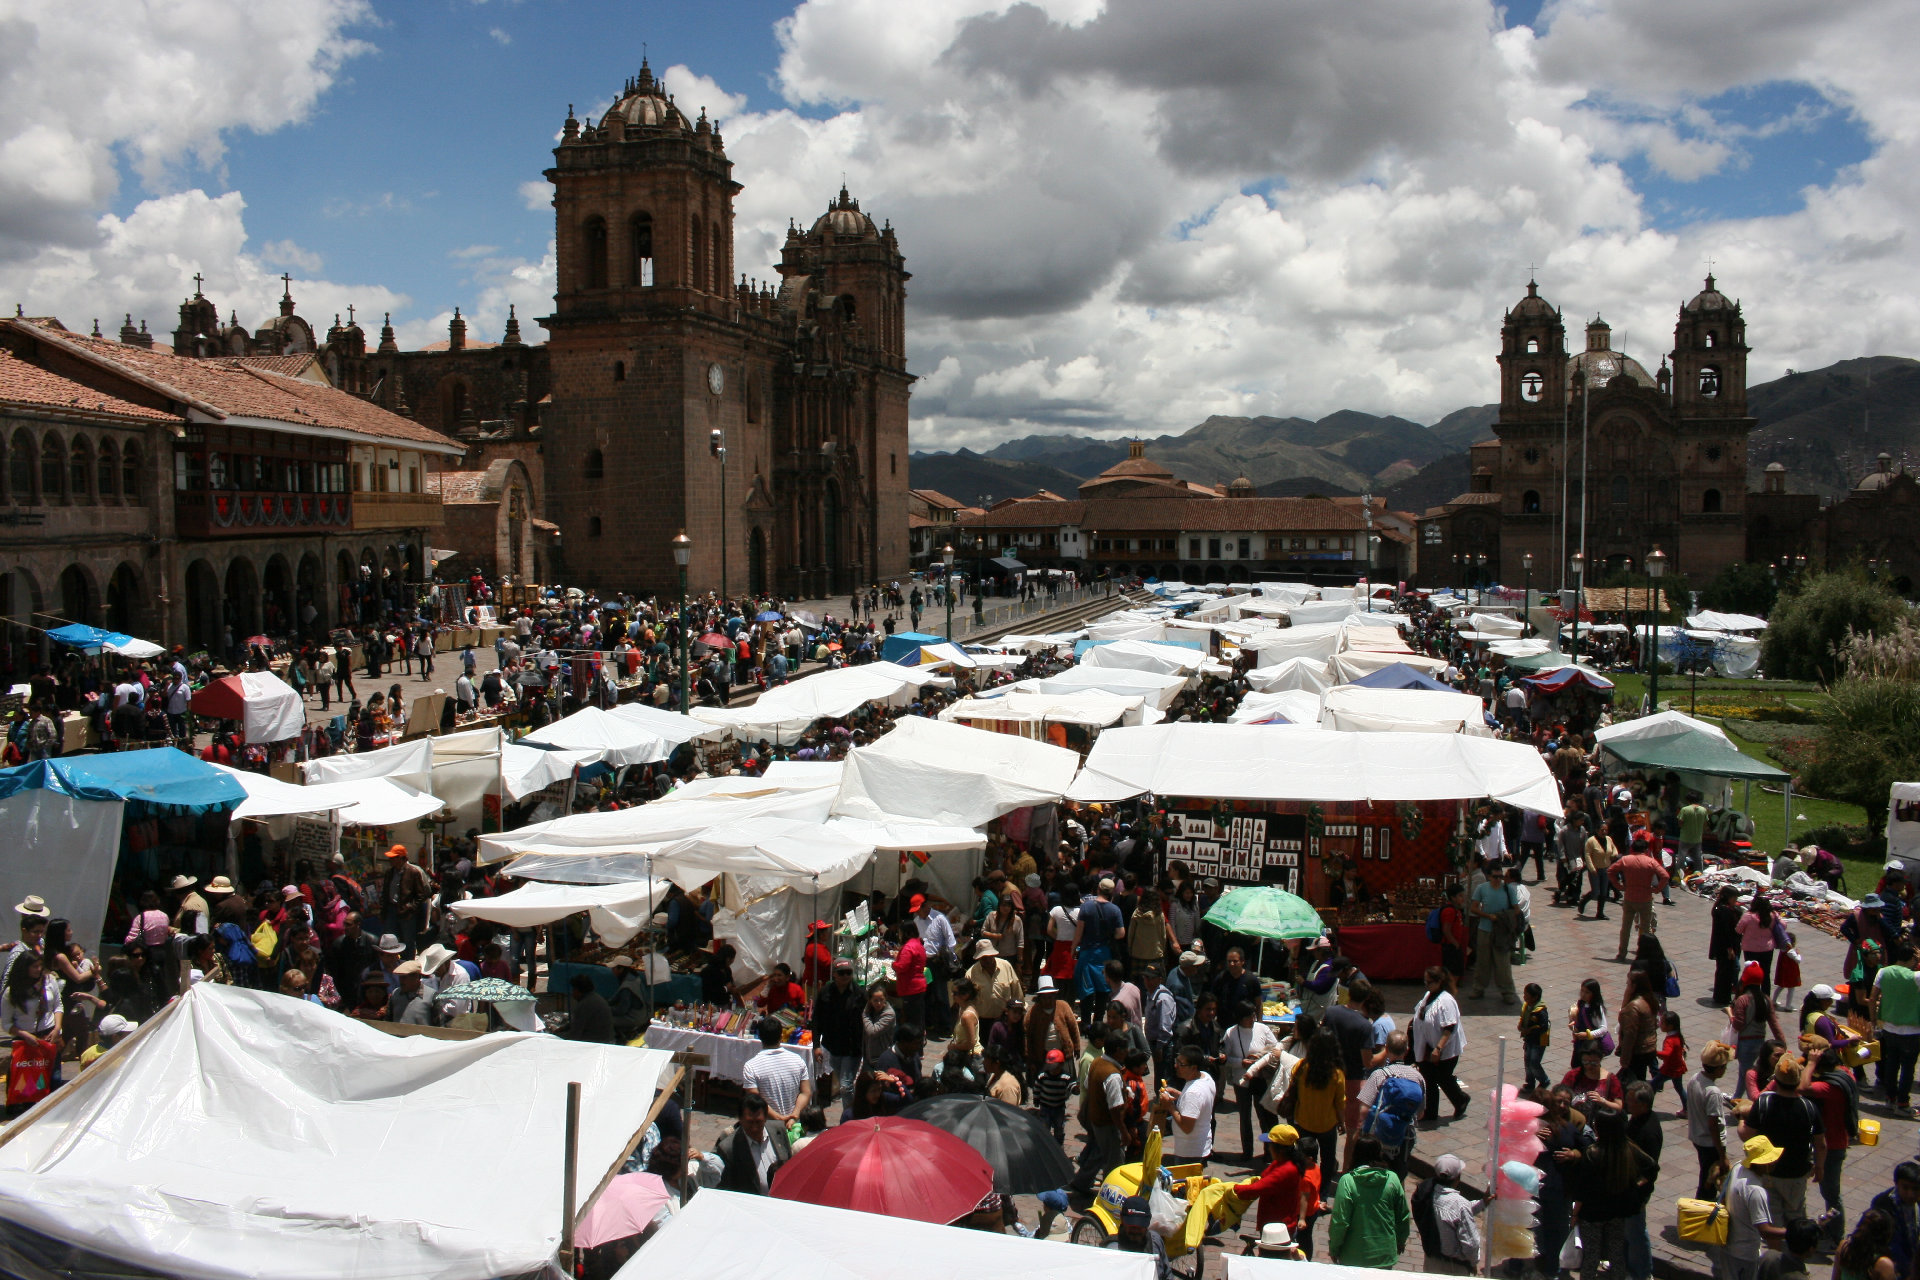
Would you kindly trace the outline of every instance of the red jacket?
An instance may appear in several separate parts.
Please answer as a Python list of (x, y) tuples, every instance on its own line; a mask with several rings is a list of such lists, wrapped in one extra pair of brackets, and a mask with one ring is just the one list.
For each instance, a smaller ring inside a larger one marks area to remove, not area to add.
[(903, 997), (924, 993), (928, 986), (925, 976), (925, 950), (918, 936), (907, 939), (892, 962), (895, 978), (896, 994)]
[(1236, 1192), (1243, 1199), (1257, 1199), (1257, 1224), (1262, 1227), (1272, 1222), (1283, 1222), (1291, 1232), (1298, 1229), (1301, 1200), (1301, 1172), (1291, 1159), (1274, 1160), (1256, 1179), (1236, 1185)]

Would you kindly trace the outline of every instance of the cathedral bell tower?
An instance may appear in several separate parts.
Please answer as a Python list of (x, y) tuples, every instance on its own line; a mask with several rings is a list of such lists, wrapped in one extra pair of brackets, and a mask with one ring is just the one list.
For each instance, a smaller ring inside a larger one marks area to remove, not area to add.
[(1746, 417), (1746, 366), (1749, 349), (1745, 342), (1744, 321), (1739, 303), (1718, 291), (1713, 275), (1707, 275), (1704, 289), (1680, 309), (1676, 325), (1672, 358), (1674, 403), (1679, 416), (1688, 419), (1740, 419)]
[(1530, 278), (1525, 296), (1506, 313), (1502, 328), (1500, 421), (1504, 423), (1534, 420), (1560, 422), (1567, 396), (1565, 330), (1561, 313), (1538, 294), (1537, 284)]

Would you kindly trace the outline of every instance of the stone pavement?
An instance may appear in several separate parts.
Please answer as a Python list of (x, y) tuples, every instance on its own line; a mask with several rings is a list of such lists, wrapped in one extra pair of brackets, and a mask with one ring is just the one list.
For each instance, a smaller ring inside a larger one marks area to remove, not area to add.
[[(1617, 1007), (1624, 987), (1626, 966), (1615, 962), (1620, 915), (1615, 902), (1606, 921), (1576, 920), (1573, 910), (1547, 907), (1548, 892), (1535, 896), (1534, 921), (1538, 950), (1514, 972), (1516, 988), (1538, 981), (1556, 1021), (1545, 1065), (1556, 1082), (1569, 1066), (1565, 1013), (1585, 977), (1599, 978), (1611, 1010)], [(1462, 998), (1469, 1043), (1458, 1077), (1475, 1097), (1467, 1116), (1420, 1133), (1414, 1156), (1419, 1170), (1449, 1151), (1467, 1161), (1471, 1183), (1482, 1182), (1488, 1147), (1488, 1106), (1495, 1079), (1499, 1036), (1509, 1036), (1507, 1080), (1519, 1085), (1524, 1073), (1515, 1028), (1518, 1006), (1505, 1006), (1491, 989), (1484, 999)], [(1712, 966), (1706, 955), (1710, 916), (1706, 900), (1677, 890), (1672, 907), (1655, 906), (1657, 930), (1676, 968), (1682, 993), (1669, 1007), (1680, 1014), (1693, 1065), (1700, 1049), (1725, 1029), (1725, 1012), (1710, 1007)], [(1648, 1207), (1656, 1276), (1710, 1276), (1711, 1266), (1704, 1251), (1680, 1242), (1674, 1224), (1676, 1199), (1692, 1195), (1698, 1167), (1671, 1090), (1663, 1090), (1655, 1105), (1666, 1137), (1659, 1186)], [(1862, 1116), (1880, 1119), (1884, 1127), (1878, 1147), (1851, 1149), (1842, 1185), (1849, 1228), (1872, 1196), (1891, 1185), (1893, 1165), (1915, 1156), (1916, 1128), (1914, 1121), (1894, 1117), (1877, 1097), (1862, 1096)], [(1797, 929), (1807, 986), (1836, 978), (1844, 953), (1843, 943), (1810, 929)], [(1215, 1177), (1244, 1178), (1255, 1170), (1240, 1156), (1236, 1116), (1229, 1109), (1216, 1115), (1216, 1158), (1208, 1168)], [(716, 1089), (711, 1103), (693, 1116), (693, 1143), (704, 1150), (732, 1120), (732, 1096)], [(1386, 983), (1381, 986), (1396, 1023), (1403, 1027), (1422, 990), (1412, 983)], [(1231, 1232), (1208, 1245), (1205, 1280), (1224, 1276), (1224, 1253), (1241, 1251), (1241, 1235)], [(1415, 1232), (1396, 1269), (1427, 1269)], [(1067, 1148), (1076, 1157), (1082, 1145), (1079, 1129), (1070, 1118)], [(1022, 1220), (1034, 1222), (1038, 1203), (1020, 1196)], [(1325, 1261), (1325, 1222), (1316, 1230), (1317, 1256)], [(1781, 1022), (1790, 1030), (1798, 1015), (1781, 1012)], [(929, 1069), (945, 1045), (929, 1047)], [(1809, 1188), (1810, 1209), (1820, 1205), (1817, 1188)]]

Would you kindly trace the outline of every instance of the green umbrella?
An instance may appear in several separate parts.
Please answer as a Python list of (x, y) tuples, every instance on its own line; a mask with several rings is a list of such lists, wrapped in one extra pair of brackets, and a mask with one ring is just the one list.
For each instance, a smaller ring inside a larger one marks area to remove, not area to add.
[(1208, 911), (1204, 919), (1228, 932), (1266, 939), (1308, 939), (1320, 936), (1324, 927), (1318, 912), (1304, 898), (1276, 886), (1261, 885), (1227, 890)]
[(496, 978), (489, 977), (458, 985), (437, 994), (437, 999), (465, 999), (495, 1003), (535, 1001), (536, 996), (521, 986)]

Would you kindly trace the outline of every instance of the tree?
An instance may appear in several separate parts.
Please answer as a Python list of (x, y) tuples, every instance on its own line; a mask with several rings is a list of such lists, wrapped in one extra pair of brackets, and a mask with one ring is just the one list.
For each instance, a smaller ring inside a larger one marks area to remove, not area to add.
[(1830, 682), (1838, 674), (1841, 665), (1835, 651), (1847, 643), (1850, 633), (1866, 634), (1892, 631), (1906, 612), (1905, 605), (1891, 590), (1856, 573), (1826, 573), (1807, 576), (1790, 587), (1771, 613), (1762, 648), (1762, 663), (1769, 677)]
[(1708, 610), (1764, 617), (1771, 613), (1778, 597), (1778, 590), (1771, 571), (1766, 566), (1737, 562), (1726, 566), (1707, 586), (1701, 594), (1702, 606)]
[(1801, 784), (1813, 795), (1861, 805), (1875, 834), (1885, 831), (1890, 782), (1920, 780), (1920, 681), (1881, 676), (1863, 677), (1850, 676), (1831, 685), (1821, 719), (1821, 728), (1800, 771)]

